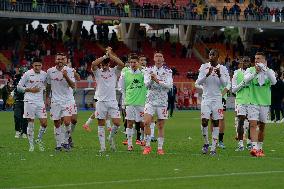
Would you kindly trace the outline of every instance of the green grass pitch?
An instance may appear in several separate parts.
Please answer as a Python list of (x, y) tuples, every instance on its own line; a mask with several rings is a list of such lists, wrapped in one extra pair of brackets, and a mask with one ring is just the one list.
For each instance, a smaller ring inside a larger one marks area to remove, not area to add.
[[(73, 136), (76, 147), (70, 152), (54, 153), (55, 142), (53, 134), (53, 124), (49, 120), (48, 129), (44, 137), (46, 152), (39, 152), (37, 147), (33, 153), (28, 152), (28, 139), (14, 139), (13, 112), (0, 112), (0, 188), (30, 189), (43, 188), (84, 188), (113, 188), (117, 189), (136, 188), (161, 188), (165, 189), (182, 188), (205, 189), (209, 188), (224, 189), (230, 188), (235, 189), (241, 188), (256, 189), (264, 188), (279, 189), (284, 187), (284, 124), (268, 124), (264, 146), (266, 157), (260, 158), (250, 157), (248, 151), (238, 152), (234, 151), (237, 143), (234, 139), (235, 133), (233, 118), (233, 112), (226, 112), (226, 130), (224, 140), (227, 148), (224, 150), (218, 149), (218, 155), (214, 157), (199, 154), (203, 141), (201, 137), (199, 111), (185, 111), (183, 112), (175, 112), (174, 117), (169, 119), (166, 124), (164, 149), (167, 153), (163, 156), (156, 155), (157, 143), (152, 143), (153, 153), (145, 157), (141, 153), (141, 147), (134, 145), (134, 152), (127, 152), (126, 147), (121, 143), (124, 138), (121, 127), (116, 140), (118, 149), (117, 153), (108, 151), (104, 156), (98, 156), (99, 145), (97, 135), (96, 123), (92, 124), (93, 132), (87, 133), (82, 130), (82, 125), (92, 112), (79, 112), (78, 124)], [(35, 135), (37, 135), (39, 126), (37, 121)]]

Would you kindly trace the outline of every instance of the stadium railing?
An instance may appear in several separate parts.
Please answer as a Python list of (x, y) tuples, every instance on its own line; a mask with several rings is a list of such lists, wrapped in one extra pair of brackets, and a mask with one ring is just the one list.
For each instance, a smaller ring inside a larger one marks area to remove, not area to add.
[(130, 8), (129, 13), (126, 13), (123, 8), (115, 7), (107, 5), (103, 6), (99, 5), (94, 7), (78, 5), (74, 6), (72, 5), (39, 3), (35, 6), (32, 5), (32, 3), (20, 2), (15, 3), (17, 4), (11, 4), (10, 2), (2, 1), (0, 3), (0, 11), (30, 12), (52, 13), (65, 14), (70, 14), (89, 15), (100, 16), (133, 17), (140, 18), (173, 19), (196, 20), (210, 20), (215, 21), (215, 20), (238, 21), (261, 21), (282, 22), (284, 19), (284, 15), (281, 15), (281, 12), (276, 15), (252, 13), (252, 14), (245, 15), (244, 12), (231, 14), (227, 14), (224, 18), (223, 12), (212, 12), (208, 11), (207, 14), (198, 15), (187, 8), (179, 9), (178, 10), (166, 9), (162, 7), (159, 9), (146, 9), (140, 8), (136, 9)]

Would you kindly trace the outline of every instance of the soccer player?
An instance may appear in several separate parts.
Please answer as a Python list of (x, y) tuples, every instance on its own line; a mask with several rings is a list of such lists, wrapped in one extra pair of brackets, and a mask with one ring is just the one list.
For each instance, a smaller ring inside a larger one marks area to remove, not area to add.
[[(126, 131), (128, 146), (128, 151), (133, 151), (132, 137), (133, 135), (133, 125), (135, 122), (138, 124), (142, 123), (144, 112), (144, 108), (146, 97), (146, 88), (144, 84), (144, 76), (143, 72), (139, 69), (139, 60), (137, 55), (131, 55), (129, 62), (130, 66), (129, 70), (122, 73), (120, 80), (121, 82), (120, 87), (121, 85), (121, 90), (125, 98), (124, 99), (124, 103), (126, 107), (126, 114), (127, 126)], [(140, 126), (139, 129), (140, 131)]]
[[(267, 68), (267, 62), (265, 54), (261, 52), (257, 52), (255, 56), (255, 66), (251, 67), (246, 70), (244, 78), (245, 84), (249, 84), (250, 103), (248, 107), (248, 117), (250, 125), (250, 132), (252, 144), (252, 148), (250, 152), (252, 156), (260, 157), (264, 157), (263, 145), (265, 128), (265, 124), (267, 121), (269, 111), (269, 107), (271, 104), (271, 91), (270, 87), (276, 83), (275, 72), (271, 69)], [(258, 126), (259, 130), (257, 133), (257, 127)]]
[[(70, 150), (70, 146), (68, 140), (71, 135), (71, 125), (72, 110), (74, 106), (74, 102), (70, 95), (71, 91), (70, 86), (73, 90), (75, 86), (75, 81), (74, 72), (68, 71), (68, 67), (64, 66), (65, 60), (64, 54), (58, 52), (55, 57), (55, 64), (57, 65), (47, 70), (47, 80), (48, 86), (47, 84), (46, 99), (49, 104), (50, 102), (50, 116), (54, 123), (54, 133), (56, 142), (56, 146), (55, 151), (61, 151), (63, 146), (66, 151)], [(65, 129), (63, 127), (64, 135), (62, 137), (61, 124), (61, 119), (63, 116), (63, 122)], [(50, 101), (50, 90), (52, 91), (51, 102)]]
[(43, 92), (45, 89), (46, 84), (47, 76), (46, 72), (42, 71), (42, 62), (39, 58), (34, 58), (32, 66), (34, 67), (25, 73), (22, 77), (18, 84), (17, 89), (25, 92), (24, 97), (24, 113), (23, 117), (28, 119), (28, 123), (27, 132), (29, 143), (29, 150), (30, 152), (34, 151), (34, 121), (35, 117), (38, 117), (41, 125), (36, 143), (38, 143), (40, 152), (45, 150), (42, 140), (43, 134), (45, 133), (47, 125), (47, 118), (46, 109), (43, 98)]
[(232, 92), (236, 94), (236, 101), (235, 99), (236, 107), (236, 111), (238, 123), (237, 124), (237, 134), (238, 146), (235, 151), (243, 151), (244, 149), (243, 139), (244, 133), (244, 124), (245, 120), (247, 117), (248, 113), (248, 109), (250, 93), (249, 86), (245, 84), (244, 79), (244, 75), (245, 71), (250, 65), (250, 61), (249, 57), (244, 57), (240, 59), (239, 68), (239, 69), (235, 71), (232, 80)]
[[(113, 125), (109, 137), (109, 141), (111, 145), (111, 150), (115, 150), (114, 136), (117, 132), (118, 128), (120, 124), (120, 114), (116, 97), (116, 88), (117, 78), (120, 73), (122, 68), (124, 67), (124, 63), (113, 53), (111, 47), (107, 47), (106, 50), (106, 55), (95, 60), (92, 64), (92, 69), (94, 73), (95, 79), (97, 83), (97, 99), (95, 115), (98, 120), (98, 134), (100, 145), (100, 152), (104, 152), (106, 150), (105, 141), (105, 129), (104, 127), (107, 114), (112, 118)], [(118, 65), (113, 68), (110, 68), (110, 60), (113, 60)], [(98, 65), (102, 65), (100, 69), (98, 69)]]
[(223, 117), (222, 96), (220, 88), (227, 86), (228, 76), (228, 72), (226, 68), (222, 65), (218, 64), (219, 53), (216, 49), (212, 49), (209, 53), (209, 62), (201, 65), (196, 83), (197, 86), (201, 85), (203, 88), (203, 92), (201, 106), (201, 114), (202, 124), (201, 128), (202, 134), (204, 138), (204, 144), (202, 148), (202, 153), (207, 155), (209, 146), (208, 133), (208, 122), (210, 118), (210, 115), (212, 115), (213, 128), (212, 133), (212, 143), (210, 153), (210, 155), (216, 155), (216, 148), (219, 132), (219, 120), (224, 118)]
[(146, 97), (146, 102), (144, 110), (144, 122), (146, 138), (146, 145), (142, 154), (146, 155), (150, 153), (152, 149), (150, 145), (151, 141), (151, 132), (150, 125), (153, 119), (154, 114), (157, 113), (158, 121), (157, 119), (158, 131), (158, 149), (157, 153), (160, 155), (164, 154), (163, 146), (164, 140), (164, 128), (165, 120), (168, 119), (167, 103), (168, 96), (168, 92), (173, 85), (172, 73), (171, 69), (164, 66), (164, 58), (162, 52), (154, 52), (154, 59), (155, 65), (146, 69), (145, 71), (144, 80), (145, 85), (148, 89)]
[[(72, 102), (72, 111), (71, 124), (70, 122), (71, 128), (71, 133), (75, 132), (74, 131), (77, 123), (77, 107), (74, 96), (74, 89), (73, 89), (70, 87), (69, 86), (68, 100)], [(72, 66), (71, 61), (71, 60), (66, 58), (68, 57), (64, 54), (62, 56), (66, 70), (67, 71), (69, 75), (74, 75), (74, 77), (76, 81), (80, 81), (80, 76)], [(74, 147), (74, 144), (72, 138), (70, 133), (70, 135), (68, 139), (68, 144), (71, 146), (69, 147)], [(62, 131), (62, 133), (64, 136), (66, 132), (64, 128), (64, 127), (61, 127)], [(63, 124), (63, 119), (62, 122)]]

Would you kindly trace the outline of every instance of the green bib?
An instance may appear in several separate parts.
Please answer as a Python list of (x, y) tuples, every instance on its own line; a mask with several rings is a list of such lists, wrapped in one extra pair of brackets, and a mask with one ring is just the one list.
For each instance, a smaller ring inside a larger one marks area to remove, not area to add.
[[(256, 76), (250, 83), (249, 88), (250, 86), (250, 104), (257, 105), (261, 105), (266, 106), (271, 105), (271, 83), (269, 79), (266, 79), (264, 84), (261, 87), (259, 84), (258, 79)], [(248, 69), (251, 73), (255, 73), (256, 72), (255, 67), (252, 67)]]
[(144, 84), (144, 76), (142, 72), (141, 72), (137, 74), (133, 74), (131, 70), (124, 72), (125, 88), (125, 105), (140, 106), (144, 106), (145, 104), (146, 96), (146, 92), (147, 90)]
[[(236, 103), (240, 105), (243, 104), (250, 104), (250, 90), (249, 86), (245, 86), (236, 93)], [(243, 80), (244, 82), (244, 73), (242, 71), (238, 70), (237, 69), (237, 74), (236, 78), (238, 86)]]

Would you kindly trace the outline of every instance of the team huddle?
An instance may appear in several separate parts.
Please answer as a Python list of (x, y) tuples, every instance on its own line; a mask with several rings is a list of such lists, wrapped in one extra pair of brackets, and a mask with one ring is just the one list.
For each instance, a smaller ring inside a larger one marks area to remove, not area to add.
[[(106, 151), (106, 140), (110, 141), (110, 150), (116, 150), (115, 137), (120, 125), (121, 116), (116, 96), (117, 87), (122, 94), (122, 106), (125, 111), (127, 146), (127, 151), (133, 151), (133, 144), (134, 124), (139, 124), (141, 133), (141, 140), (139, 144), (143, 147), (143, 155), (152, 153), (151, 142), (152, 137), (151, 126), (154, 121), (154, 115), (157, 115), (158, 136), (157, 140), (158, 146), (157, 154), (161, 155), (165, 153), (163, 149), (164, 139), (164, 128), (165, 122), (168, 118), (168, 92), (173, 86), (172, 71), (164, 65), (163, 53), (159, 52), (154, 53), (154, 65), (147, 68), (136, 54), (131, 54), (128, 59), (128, 68), (113, 52), (109, 46), (104, 56), (97, 59), (92, 63), (92, 69), (97, 86), (95, 95), (96, 103), (96, 110), (83, 127), (86, 130), (90, 130), (90, 125), (95, 117), (98, 121), (98, 136), (101, 154)], [(252, 147), (250, 154), (259, 157), (264, 156), (263, 148), (264, 130), (270, 103), (270, 86), (276, 84), (275, 72), (267, 68), (264, 54), (258, 52), (255, 56), (255, 66), (251, 67), (244, 61), (240, 64), (240, 68), (235, 72), (232, 81), (226, 68), (218, 63), (219, 54), (217, 50), (211, 50), (209, 54), (209, 62), (201, 65), (196, 83), (196, 87), (202, 88), (203, 92), (201, 104), (201, 130), (204, 141), (202, 153), (207, 154), (210, 148), (210, 155), (216, 155), (216, 150), (218, 138), (223, 131), (223, 126), (224, 121), (222, 95), (232, 88), (232, 92), (236, 94), (237, 136), (239, 142), (237, 151), (244, 150), (243, 138), (245, 129), (245, 120), (249, 119), (249, 128)], [(79, 79), (75, 70), (67, 66), (68, 61), (66, 55), (58, 53), (55, 58), (55, 66), (45, 72), (41, 70), (42, 64), (40, 59), (33, 59), (33, 68), (25, 73), (18, 84), (17, 89), (25, 92), (24, 101), (24, 118), (28, 119), (27, 133), (29, 142), (29, 151), (34, 151), (34, 145), (38, 144), (40, 150), (45, 151), (42, 139), (47, 127), (47, 119), (46, 106), (50, 106), (50, 117), (54, 122), (54, 133), (56, 144), (55, 151), (69, 150), (73, 147), (72, 135), (77, 121), (77, 109), (73, 92), (75, 81)], [(34, 120), (38, 116), (41, 125), (37, 139), (34, 141)], [(208, 129), (209, 119), (212, 124), (212, 140), (211, 149), (209, 144)], [(112, 120), (113, 126), (109, 127), (110, 135), (106, 137), (105, 125), (110, 125), (108, 118)], [(116, 67), (110, 68), (110, 61), (116, 62)], [(44, 102), (44, 91), (46, 91), (46, 102)]]

